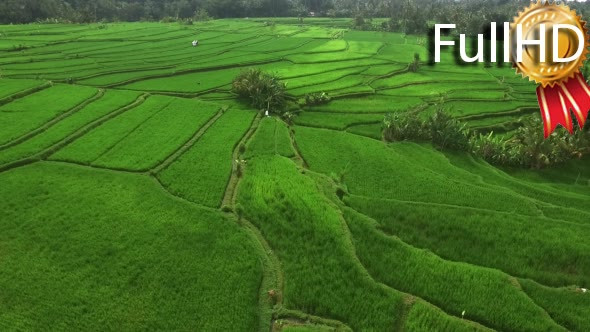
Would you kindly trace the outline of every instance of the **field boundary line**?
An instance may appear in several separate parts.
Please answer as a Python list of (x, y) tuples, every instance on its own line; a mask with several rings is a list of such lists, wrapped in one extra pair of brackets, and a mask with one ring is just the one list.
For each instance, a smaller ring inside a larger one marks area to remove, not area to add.
[(329, 318), (326, 318), (306, 313), (302, 311), (291, 309), (281, 308), (276, 311), (272, 324), (274, 327), (274, 323), (278, 320), (281, 319), (289, 321), (303, 325), (304, 326), (310, 324), (327, 326), (331, 328), (335, 329), (335, 331), (354, 331), (347, 324), (341, 321)]
[(111, 119), (125, 112), (142, 104), (149, 96), (149, 94), (142, 94), (133, 102), (115, 111), (105, 115), (93, 121), (69, 135), (65, 138), (47, 148), (28, 157), (4, 164), (0, 166), (0, 172), (8, 170), (38, 161), (43, 160), (47, 158), (57, 151), (81, 137), (90, 131)]
[(520, 283), (519, 279), (527, 279), (532, 281), (543, 287), (551, 288), (552, 289), (557, 289), (554, 287), (548, 286), (541, 284), (534, 280), (529, 278), (521, 278), (511, 277), (514, 278), (514, 282), (518, 285), (517, 287), (536, 305), (543, 310), (544, 313), (557, 325), (562, 327), (566, 330), (570, 330), (562, 324), (557, 322), (557, 320), (549, 313), (545, 307), (540, 304), (528, 293), (527, 293), (525, 289), (523, 289)]
[(105, 88), (114, 88), (125, 85), (145, 80), (169, 77), (193, 73), (213, 71), (236, 68), (242, 68), (252, 66), (260, 65), (269, 64), (282, 61), (282, 58), (274, 58), (270, 60), (265, 60), (257, 61), (246, 63), (237, 63), (229, 65), (223, 65), (217, 66), (196, 68), (177, 71), (172, 73), (149, 76), (144, 77), (136, 79), (129, 80), (124, 82), (120, 82), (108, 85), (102, 86)]
[[(331, 199), (325, 192), (320, 189), (321, 192), (327, 206), (333, 208), (339, 219), (342, 232), (345, 249), (351, 256), (352, 260), (358, 265), (364, 275), (377, 286), (389, 292), (397, 292), (403, 297), (401, 305), (404, 309), (406, 305), (405, 301), (407, 297), (409, 297), (420, 300), (436, 308), (445, 314), (451, 317), (460, 318), (431, 303), (425, 299), (410, 293), (401, 291), (382, 282), (379, 279), (375, 278), (365, 266), (357, 253), (356, 247), (354, 243), (354, 238), (344, 214), (343, 208), (349, 209), (367, 218), (374, 220), (374, 219), (346, 205), (338, 198)], [(311, 171), (309, 171), (323, 178), (327, 179), (332, 185), (336, 185), (333, 179), (322, 173)], [(397, 316), (394, 322), (397, 325), (402, 318), (401, 314), (403, 313), (396, 312)], [(465, 320), (486, 327), (488, 327), (483, 324), (475, 321)], [(315, 179), (311, 178), (318, 187), (319, 185)]]
[(119, 139), (116, 142), (101, 153), (93, 160), (88, 164), (94, 164), (98, 160), (108, 153), (112, 150), (127, 138), (149, 121), (160, 113), (164, 111), (172, 102), (172, 100), (163, 106), (158, 110), (143, 120), (128, 131)]
[(79, 111), (87, 106), (103, 97), (105, 93), (105, 89), (98, 89), (95, 95), (89, 98), (78, 104), (72, 108), (61, 114), (53, 118), (41, 126), (3, 145), (0, 145), (0, 151), (4, 150), (8, 148), (19, 144), (30, 139), (35, 136), (45, 131), (64, 119)]
[(148, 173), (154, 175), (159, 173), (164, 170), (168, 167), (181, 156), (197, 142), (217, 120), (225, 113), (223, 109), (219, 109), (203, 126), (198, 129), (192, 137), (161, 162), (157, 165), (149, 170), (148, 169)]
[(408, 315), (416, 301), (417, 298), (414, 296), (409, 294), (405, 294), (403, 301), (403, 309), (399, 317), (399, 321), (395, 323), (395, 331), (404, 331), (405, 329), (405, 325), (407, 321)]
[[(74, 79), (77, 81), (82, 81), (88, 79), (96, 78), (102, 76), (112, 75), (125, 73), (129, 73), (145, 71), (165, 69), (172, 69), (176, 67), (175, 65), (168, 65), (164, 66), (149, 67), (138, 69), (126, 69), (107, 71), (89, 75), (85, 76), (77, 77)], [(67, 82), (67, 79), (53, 80), (59, 83), (63, 83)], [(97, 85), (97, 87), (108, 87), (108, 85)], [(91, 85), (76, 83), (77, 85), (91, 86)], [(72, 72), (76, 72), (75, 70)]]
[[(440, 255), (435, 251), (431, 248), (423, 248), (417, 247), (413, 244), (402, 239), (398, 235), (390, 233), (381, 227), (377, 227), (376, 230), (382, 233), (388, 237), (393, 237), (397, 239), (406, 245), (414, 249), (419, 250), (428, 249), (435, 256), (446, 262), (453, 263), (468, 265), (478, 269), (488, 270), (492, 270), (497, 271), (511, 278), (520, 279), (528, 279), (533, 281), (543, 286), (550, 288), (554, 288), (565, 287), (569, 285), (556, 286), (548, 285), (540, 282), (530, 277), (518, 276), (513, 275), (508, 272), (496, 267), (477, 264), (465, 261), (459, 261), (448, 258)], [(348, 208), (362, 215), (375, 221), (378, 225), (382, 225), (378, 221), (371, 217), (347, 205), (344, 205)], [(354, 195), (347, 194), (350, 196), (356, 196)]]
[(42, 84), (38, 86), (37, 86), (14, 93), (1, 99), (0, 100), (0, 106), (2, 106), (9, 103), (13, 101), (27, 96), (31, 94), (35, 93), (53, 86), (53, 82), (46, 82)]
[(221, 202), (221, 206), (233, 206), (235, 202), (237, 190), (236, 190), (239, 183), (240, 177), (237, 173), (237, 166), (235, 161), (240, 159), (241, 152), (240, 149), (241, 146), (246, 146), (248, 141), (254, 134), (258, 128), (262, 118), (262, 114), (258, 111), (251, 123), (249, 128), (239, 141), (235, 144), (234, 149), (232, 155), (232, 169), (230, 177), (227, 182), (225, 191)]
[(401, 69), (393, 71), (384, 75), (376, 76), (369, 80), (368, 80), (366, 84), (370, 86), (371, 86), (371, 84), (378, 80), (382, 79), (391, 78), (391, 77), (406, 73), (408, 73), (410, 70), (410, 65), (407, 65), (406, 68)]
[[(545, 201), (540, 200), (526, 195), (509, 187), (505, 187), (498, 184), (491, 183), (485, 180), (482, 176), (478, 175), (481, 182), (493, 190), (500, 189), (507, 191), (514, 195), (531, 201), (545, 218), (574, 225), (590, 226), (590, 223), (581, 223), (560, 219), (556, 217), (548, 218), (545, 215), (543, 208), (560, 208), (569, 211), (575, 211), (582, 214), (590, 216), (590, 211), (580, 209), (569, 206), (558, 205)], [(548, 193), (555, 194), (558, 189), (550, 187), (544, 183), (538, 183), (536, 186), (529, 183), (510, 176), (494, 167), (491, 171), (495, 173), (498, 177), (539, 193)], [(581, 199), (586, 198), (586, 196), (578, 193), (566, 191), (559, 189), (559, 195), (575, 199)], [(463, 169), (460, 167), (455, 165), (447, 156), (443, 154), (451, 166)], [(499, 212), (499, 211), (492, 210), (492, 211)], [(471, 157), (474, 161), (473, 156)]]
[[(403, 315), (407, 305), (406, 301), (410, 299), (414, 301), (418, 299), (439, 310), (446, 315), (450, 317), (454, 317), (458, 319), (463, 319), (457, 316), (419, 296), (399, 290), (382, 282), (382, 281), (374, 277), (365, 266), (356, 252), (356, 248), (354, 244), (354, 238), (347, 221), (343, 214), (343, 212), (341, 208), (344, 203), (340, 201), (339, 203), (331, 202), (335, 207), (342, 222), (342, 226), (346, 234), (347, 241), (351, 248), (353, 256), (358, 262), (358, 263), (373, 282), (380, 286), (400, 293), (403, 297), (402, 307), (404, 311), (397, 317), (402, 327), (405, 325), (405, 318)], [(480, 325), (491, 330), (495, 330), (482, 323), (474, 320), (464, 319), (463, 320), (472, 324)], [(374, 219), (348, 206), (343, 206), (369, 219), (374, 220)], [(407, 310), (411, 310), (411, 305)], [(506, 275), (511, 276), (505, 273)], [(386, 234), (390, 236), (392, 235)]]
[[(449, 83), (453, 84), (465, 82), (464, 81), (454, 80), (433, 80), (431, 81), (430, 81), (407, 82), (399, 85), (393, 86), (389, 86), (379, 87), (377, 88), (373, 87), (377, 92), (387, 90), (395, 90), (410, 86), (425, 85), (431, 84), (448, 83)], [(483, 81), (473, 80), (475, 81), (470, 81), (470, 83), (485, 83), (489, 84), (491, 82), (487, 81)], [(458, 90), (460, 89), (456, 89), (454, 90)], [(495, 89), (498, 90), (500, 89)]]
[[(280, 261), (266, 240), (256, 226), (246, 219), (236, 216), (237, 221), (254, 240), (261, 248), (261, 252), (263, 256), (263, 277), (259, 286), (259, 309), (260, 311), (259, 326), (260, 331), (270, 330), (273, 324), (273, 320), (275, 316), (275, 311), (274, 306), (282, 307), (284, 283), (284, 276)], [(272, 299), (269, 293), (271, 291), (275, 291), (275, 295)]]
[(480, 113), (458, 117), (456, 118), (463, 121), (475, 120), (479, 120), (498, 117), (518, 115), (530, 115), (531, 113), (539, 111), (539, 108), (534, 106), (521, 106), (514, 109), (504, 111), (488, 113)]
[(230, 84), (224, 84), (210, 89), (204, 90), (197, 92), (176, 92), (172, 91), (150, 90), (148, 91), (116, 87), (112, 89), (127, 91), (142, 92), (148, 92), (154, 95), (160, 95), (176, 97), (181, 98), (190, 99), (194, 98), (211, 93), (218, 92), (230, 92), (227, 90), (223, 90), (223, 87)]
[(292, 147), (293, 150), (295, 154), (295, 159), (296, 159), (301, 162), (303, 168), (308, 169), (309, 169), (309, 165), (303, 156), (296, 142), (294, 129), (292, 128), (293, 127), (289, 128), (289, 137)]
[[(260, 312), (259, 331), (272, 330), (276, 315), (276, 311), (274, 307), (282, 308), (284, 284), (284, 275), (280, 261), (270, 245), (256, 226), (236, 212), (236, 202), (242, 177), (236, 175), (234, 159), (235, 160), (241, 157), (240, 147), (245, 146), (258, 130), (262, 117), (260, 112), (253, 119), (249, 129), (235, 146), (232, 156), (232, 173), (228, 182), (222, 203), (222, 207), (225, 206), (231, 207), (232, 213), (236, 217), (238, 224), (242, 225), (246, 230), (262, 248), (264, 269), (262, 279), (259, 288), (259, 308)], [(273, 297), (269, 296), (271, 291), (275, 292)], [(245, 166), (243, 172), (247, 171)]]

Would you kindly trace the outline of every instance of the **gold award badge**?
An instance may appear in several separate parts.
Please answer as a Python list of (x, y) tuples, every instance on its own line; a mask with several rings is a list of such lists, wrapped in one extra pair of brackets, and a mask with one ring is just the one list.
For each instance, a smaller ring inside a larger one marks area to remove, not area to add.
[(549, 136), (559, 124), (563, 125), (568, 131), (573, 132), (573, 123), (570, 110), (574, 112), (580, 127), (583, 127), (590, 109), (590, 89), (580, 71), (589, 52), (588, 33), (583, 20), (572, 10), (567, 5), (544, 2), (537, 2), (528, 7), (515, 18), (509, 33), (517, 38), (510, 38), (513, 42), (510, 48), (511, 57), (517, 72), (538, 84), (537, 93), (542, 116), (545, 124), (545, 137)]

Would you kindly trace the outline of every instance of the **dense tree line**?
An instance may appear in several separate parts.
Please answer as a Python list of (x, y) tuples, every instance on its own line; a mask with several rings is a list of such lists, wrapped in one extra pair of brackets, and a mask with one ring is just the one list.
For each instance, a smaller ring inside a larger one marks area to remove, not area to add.
[[(529, 4), (530, 0), (342, 0), (3, 0), (0, 4), (0, 23), (23, 23), (51, 19), (78, 22), (86, 22), (108, 20), (134, 21), (143, 20), (160, 20), (167, 17), (176, 18), (191, 18), (200, 10), (206, 10), (212, 17), (281, 16), (307, 16), (312, 12), (317, 16), (351, 17), (359, 15), (366, 18), (377, 17), (388, 17), (393, 19), (389, 22), (391, 29), (402, 29), (411, 32), (419, 32), (430, 22), (434, 21), (442, 23), (452, 22), (467, 29), (480, 26), (482, 22), (511, 20), (518, 8)], [(588, 5), (581, 3), (569, 3), (577, 9), (586, 12)]]
[[(126, 21), (176, 19), (186, 19), (198, 17), (197, 13), (205, 13), (215, 18), (240, 17), (311, 16), (346, 17), (356, 17), (355, 24), (357, 28), (380, 29), (410, 33), (425, 33), (433, 23), (456, 23), (458, 32), (474, 33), (482, 31), (482, 27), (490, 21), (503, 22), (512, 20), (520, 8), (530, 4), (530, 0), (347, 0), (1, 0), (0, 5), (0, 23), (24, 23), (48, 20), (71, 22)], [(582, 2), (567, 2), (586, 18), (590, 13), (590, 4)], [(391, 18), (378, 26), (374, 26), (371, 22), (372, 17)]]

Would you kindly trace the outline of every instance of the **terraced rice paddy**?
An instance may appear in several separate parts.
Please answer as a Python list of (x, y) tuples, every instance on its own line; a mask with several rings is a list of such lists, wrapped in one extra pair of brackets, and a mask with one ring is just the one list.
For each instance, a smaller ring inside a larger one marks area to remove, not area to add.
[[(411, 112), (423, 118), (440, 106), (475, 130), (510, 135), (520, 117), (538, 112), (533, 86), (515, 76), (511, 69), (484, 65), (458, 67), (447, 53), (447, 63), (429, 67), (425, 37), (392, 33), (347, 31), (347, 20), (279, 20), (272, 27), (259, 20), (215, 20), (193, 25), (150, 23), (95, 25), (50, 25), (0, 26), (0, 330), (86, 330), (357, 331), (588, 331), (590, 326), (590, 288), (590, 172), (588, 158), (543, 171), (497, 168), (467, 154), (439, 151), (426, 144), (382, 142), (381, 121), (388, 112)], [(237, 99), (230, 91), (232, 79), (244, 68), (255, 67), (277, 74), (287, 85), (290, 110), (298, 113), (291, 125), (276, 117), (266, 117)], [(322, 105), (302, 106), (305, 94), (326, 92), (332, 100)], [(424, 62), (416, 73), (408, 70), (416, 52)], [(190, 47), (193, 39), (199, 39), (200, 47)]]

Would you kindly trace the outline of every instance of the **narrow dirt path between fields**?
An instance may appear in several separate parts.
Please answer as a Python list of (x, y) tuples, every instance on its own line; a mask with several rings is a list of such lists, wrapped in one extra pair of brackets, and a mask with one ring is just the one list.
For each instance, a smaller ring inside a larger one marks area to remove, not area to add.
[(240, 165), (236, 164), (241, 160), (241, 154), (244, 152), (248, 142), (252, 137), (258, 128), (260, 122), (262, 118), (262, 114), (258, 113), (252, 122), (249, 129), (244, 135), (241, 140), (237, 143), (234, 149), (232, 156), (232, 172), (225, 191), (221, 206), (227, 206), (234, 207), (237, 192), (237, 188), (241, 175), (238, 171), (237, 167), (244, 167), (244, 165)]
[(222, 203), (222, 209), (231, 211), (231, 215), (235, 218), (238, 224), (240, 224), (259, 246), (261, 251), (263, 267), (263, 277), (259, 289), (259, 331), (270, 331), (272, 328), (272, 322), (275, 308), (282, 306), (283, 296), (282, 298), (284, 280), (283, 273), (280, 265), (280, 261), (266, 240), (256, 226), (249, 221), (243, 218), (241, 214), (236, 208), (236, 202), (241, 176), (237, 171), (235, 161), (241, 159), (241, 155), (248, 143), (255, 133), (262, 118), (261, 114), (257, 114), (247, 131), (239, 142), (235, 146), (232, 156), (232, 173), (227, 185)]

